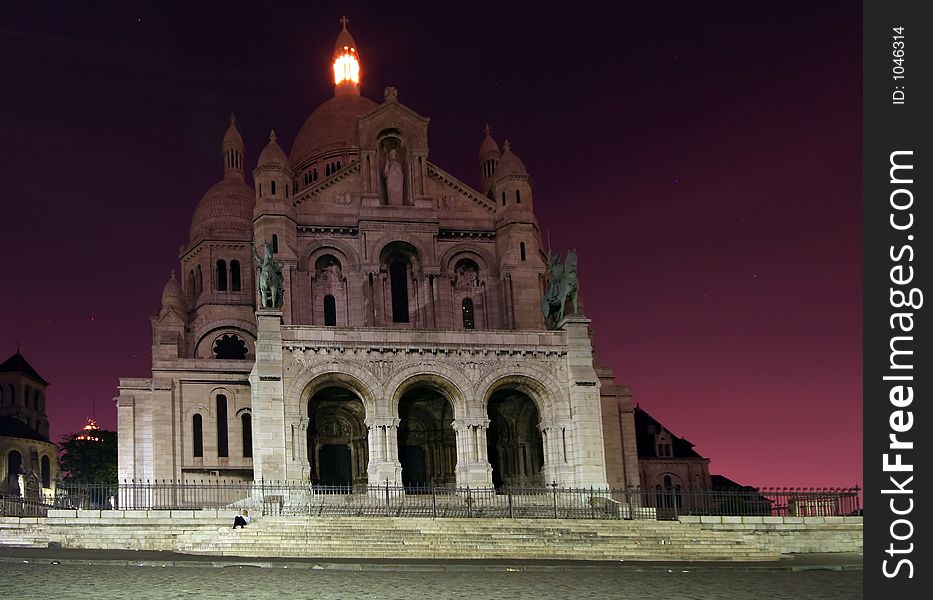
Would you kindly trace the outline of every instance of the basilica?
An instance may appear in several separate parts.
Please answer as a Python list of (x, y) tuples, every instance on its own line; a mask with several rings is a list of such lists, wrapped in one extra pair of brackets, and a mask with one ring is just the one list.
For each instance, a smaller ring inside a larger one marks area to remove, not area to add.
[(507, 140), (501, 147), (487, 127), (468, 181), (430, 161), (427, 118), (401, 102), (397, 89), (388, 87), (378, 102), (361, 93), (361, 55), (344, 19), (333, 54), (333, 95), (310, 113), (287, 152), (272, 133), (253, 164), (233, 116), (221, 143), (222, 176), (197, 203), (178, 269), (164, 285), (160, 310), (152, 319), (152, 376), (120, 379), (118, 396), (119, 480), (244, 481), (291, 481), (309, 485), (378, 485), (622, 487), (640, 485), (634, 411), (629, 393), (594, 356), (590, 325), (570, 288), (549, 307), (561, 268), (561, 283), (574, 282), (572, 253), (563, 263), (543, 245), (534, 210), (533, 179)]

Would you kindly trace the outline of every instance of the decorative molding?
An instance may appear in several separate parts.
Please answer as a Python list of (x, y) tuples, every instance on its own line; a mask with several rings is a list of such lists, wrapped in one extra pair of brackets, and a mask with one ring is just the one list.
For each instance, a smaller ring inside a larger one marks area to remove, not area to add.
[(479, 206), (491, 213), (496, 213), (496, 205), (483, 195), (455, 177), (428, 160), (426, 164), (428, 176), (435, 180), (440, 182), (453, 189)]
[(293, 198), (293, 206), (296, 208), (303, 202), (311, 199), (330, 187), (343, 180), (350, 175), (360, 171), (360, 161), (356, 160), (317, 183), (313, 184), (301, 191), (298, 195)]
[(297, 228), (299, 236), (329, 236), (333, 235), (344, 236), (357, 236), (360, 228), (352, 226), (337, 226), (315, 225), (299, 225)]

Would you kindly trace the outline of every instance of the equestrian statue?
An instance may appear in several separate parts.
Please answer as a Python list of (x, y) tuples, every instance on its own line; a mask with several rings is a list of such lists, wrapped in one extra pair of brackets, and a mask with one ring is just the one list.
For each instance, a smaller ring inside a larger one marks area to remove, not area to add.
[(272, 309), (281, 307), (284, 299), (284, 279), (282, 273), (283, 263), (274, 260), (271, 242), (265, 242), (264, 247), (264, 254), (261, 258), (257, 252), (254, 240), (251, 244), (254, 257), (259, 271), (258, 286), (261, 308)]
[(563, 265), (559, 255), (552, 255), (549, 248), (547, 257), (548, 265), (548, 284), (546, 293), (541, 306), (545, 322), (548, 328), (555, 329), (565, 316), (565, 306), (568, 300), (573, 302), (573, 314), (577, 314), (578, 306), (577, 254), (575, 250), (569, 250)]

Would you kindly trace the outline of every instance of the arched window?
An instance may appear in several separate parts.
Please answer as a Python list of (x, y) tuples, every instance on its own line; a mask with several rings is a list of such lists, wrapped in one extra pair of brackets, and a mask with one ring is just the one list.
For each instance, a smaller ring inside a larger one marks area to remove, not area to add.
[(506, 204), (506, 193), (504, 190), (501, 195), (502, 202), (502, 206), (505, 206)]
[(325, 176), (329, 176), (330, 174), (330, 164), (326, 164), (328, 165), (325, 165)]
[(195, 293), (200, 294), (203, 289), (203, 280), (201, 266), (197, 265), (196, 269), (195, 278)]
[(464, 298), (462, 302), (462, 316), (464, 329), (475, 329), (474, 309), (474, 305), (471, 298)]
[(313, 181), (316, 181), (318, 178), (318, 173), (315, 166), (315, 168), (313, 170)]
[(272, 252), (274, 253), (278, 253), (279, 251), (278, 237), (277, 234), (273, 234), (271, 242), (272, 242)]
[(516, 189), (515, 191), (515, 195), (516, 203), (519, 204), (521, 203), (520, 190)]
[(51, 488), (51, 475), (50, 460), (48, 456), (42, 456), (40, 466), (42, 485), (43, 488)]
[(218, 394), (216, 398), (217, 430), (217, 439), (218, 457), (229, 457), (228, 442), (227, 419), (227, 400), (226, 396), (222, 394)]
[(227, 291), (227, 266), (225, 261), (222, 259), (217, 261), (217, 291)]
[(338, 160), (336, 164), (336, 170), (338, 170), (338, 172), (341, 168), (341, 162)]
[(231, 286), (232, 291), (241, 291), (241, 276), (240, 263), (236, 260), (232, 260), (230, 264), (230, 268)]
[(274, 196), (275, 196), (276, 192), (276, 184), (275, 180), (272, 180), (271, 183), (271, 195)]
[(7, 458), (8, 476), (8, 486), (11, 491), (15, 490), (14, 494), (18, 495), (19, 491), (18, 480), (18, 476), (20, 473), (22, 462), (22, 456), (18, 451), (14, 450), (9, 453)]
[(195, 414), (192, 421), (193, 441), (193, 457), (203, 457), (203, 433), (202, 416), (199, 414)]
[(216, 358), (226, 360), (240, 360), (245, 359), (248, 352), (248, 349), (244, 340), (237, 336), (232, 334), (225, 334), (216, 340), (213, 349)]
[(324, 322), (325, 326), (336, 326), (336, 304), (335, 297), (329, 294), (324, 297), (323, 306), (324, 304)]
[(241, 417), (243, 448), (243, 457), (252, 457), (252, 442), (251, 419), (251, 414), (246, 411)]
[(524, 242), (520, 242), (520, 257), (521, 261), (526, 261), (526, 247)]
[(390, 276), (392, 307), (392, 321), (398, 323), (409, 323), (408, 304), (407, 264), (399, 260), (394, 260), (390, 265)]

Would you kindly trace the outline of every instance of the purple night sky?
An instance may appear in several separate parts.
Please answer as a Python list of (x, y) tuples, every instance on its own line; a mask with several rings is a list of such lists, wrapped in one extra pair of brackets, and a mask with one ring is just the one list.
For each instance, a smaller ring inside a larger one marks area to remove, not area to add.
[(861, 8), (853, 2), (670, 2), (546, 12), (534, 6), (471, 3), (455, 9), (436, 3), (61, 3), (8, 5), (0, 29), (0, 173), (4, 182), (0, 255), (4, 271), (0, 308), (0, 362), (21, 347), (23, 354), (47, 381), (52, 441), (80, 428), (93, 409), (102, 427), (116, 429), (114, 398), (119, 376), (148, 376), (152, 316), (202, 193), (222, 176), (220, 144), (231, 111), (237, 114), (250, 170), (273, 127), (286, 151), (307, 115), (332, 94), (329, 64), (342, 13), (361, 49), (363, 94), (380, 102), (384, 86), (397, 86), (400, 101), (429, 118), (430, 159), (469, 183), (479, 184), (478, 151), (486, 122), (501, 145), (508, 138), (535, 180), (535, 205), (542, 231), (560, 253), (576, 247), (580, 258), (581, 294), (594, 327), (599, 355), (648, 412), (711, 459), (711, 471), (750, 485), (845, 486), (862, 481)]

